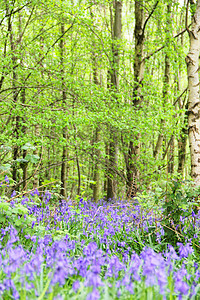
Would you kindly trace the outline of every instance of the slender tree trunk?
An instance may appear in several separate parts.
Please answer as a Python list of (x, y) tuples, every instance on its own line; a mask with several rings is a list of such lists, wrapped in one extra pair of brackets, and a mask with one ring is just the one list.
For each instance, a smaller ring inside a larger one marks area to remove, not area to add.
[[(185, 108), (187, 110), (184, 112), (182, 124), (182, 128), (180, 133), (180, 137), (178, 139), (178, 167), (177, 171), (183, 179), (185, 178), (185, 174), (184, 169), (185, 171), (186, 154), (186, 150), (188, 134), (188, 118), (187, 113), (188, 103), (183, 103), (186, 101), (181, 101), (181, 99), (180, 98), (179, 105), (179, 109), (181, 109)], [(178, 84), (178, 91), (180, 91), (180, 84), (181, 80), (180, 71), (179, 69)], [(187, 97), (186, 95), (185, 98)]]
[[(22, 158), (24, 159), (23, 163), (21, 165), (22, 170), (23, 174), (23, 189), (26, 189), (27, 187), (26, 185), (27, 181), (27, 177), (28, 163), (25, 159), (27, 154), (27, 150), (23, 150), (22, 154)], [(22, 104), (25, 104), (26, 96), (26, 90), (24, 86), (21, 90), (20, 95), (20, 99)], [(22, 31), (22, 17), (20, 13), (19, 15), (19, 34), (18, 32), (19, 39), (20, 39)], [(22, 125), (21, 130), (23, 137), (26, 135), (27, 128), (26, 125)], [(20, 65), (22, 69), (23, 67), (23, 57), (21, 56), (20, 61)], [(21, 77), (20, 75), (21, 81), (21, 85), (25, 84), (24, 83), (24, 75), (22, 75)], [(25, 116), (24, 115), (21, 119), (22, 123), (25, 124), (26, 122), (25, 118), (27, 117)], [(20, 44), (20, 49), (22, 52), (22, 44)]]
[(174, 170), (174, 151), (175, 139), (174, 134), (171, 138), (171, 139), (169, 147), (168, 156), (167, 155), (168, 159), (167, 170), (169, 174), (173, 174)]
[[(67, 164), (68, 152), (67, 147), (68, 146), (64, 145), (62, 151), (62, 156), (61, 175), (61, 190), (60, 192), (61, 194), (65, 199), (66, 195), (66, 183), (67, 177), (66, 179), (67, 171)], [(63, 37), (60, 41), (60, 55), (61, 73), (62, 92), (62, 96), (63, 104), (67, 103), (66, 102), (65, 81), (64, 74), (65, 76), (64, 65), (64, 41)], [(65, 126), (62, 131), (63, 137), (66, 142), (67, 142), (67, 136), (68, 138), (67, 130), (67, 126)], [(65, 35), (64, 34), (65, 30), (63, 21), (61, 24), (61, 34)]]
[[(67, 163), (68, 155), (67, 146), (63, 146), (62, 153), (62, 157), (61, 174), (61, 189), (60, 193), (65, 199), (66, 195), (66, 188), (67, 172)], [(65, 126), (63, 129), (63, 137), (66, 141), (68, 136), (67, 133), (67, 129)]]
[[(98, 143), (100, 142), (101, 138), (100, 129), (99, 124), (96, 124), (97, 126), (95, 130), (94, 139), (94, 145), (96, 146), (94, 150), (94, 158), (95, 162), (94, 165), (93, 180), (95, 183), (93, 186), (93, 194), (94, 202), (96, 202), (99, 200), (100, 196), (100, 162), (99, 164), (100, 156), (100, 151)], [(94, 51), (92, 51), (93, 69), (93, 80), (95, 85), (99, 87), (100, 83), (98, 79), (98, 73), (97, 60), (96, 47), (95, 43), (93, 43), (93, 47)], [(93, 14), (91, 10), (91, 16), (93, 19)]]
[[(185, 177), (185, 171), (186, 153), (186, 149), (188, 134), (188, 118), (187, 113), (188, 103), (185, 104), (180, 97), (179, 104), (179, 108), (182, 109), (185, 107), (186, 111), (184, 113), (183, 119), (183, 123), (180, 136), (178, 139), (178, 167), (177, 171), (180, 175), (183, 180)], [(182, 78), (181, 63), (179, 63), (178, 73), (177, 90), (180, 92), (182, 89), (182, 83), (181, 85)], [(184, 25), (185, 20), (185, 16), (181, 15), (180, 20), (180, 26)], [(181, 35), (180, 40), (180, 44), (183, 48), (184, 46), (184, 35)], [(185, 100), (186, 98), (188, 96), (185, 96)], [(184, 4), (185, 7), (185, 2)]]
[(107, 188), (108, 178), (107, 180), (108, 172), (108, 166), (107, 168), (108, 164), (109, 150), (109, 145), (106, 141), (105, 143), (105, 147), (106, 163), (106, 167), (104, 171), (104, 188), (103, 186), (104, 195), (108, 194), (107, 193)]
[(51, 169), (50, 164), (51, 166), (50, 157), (50, 148), (48, 145), (47, 152), (47, 168), (45, 174), (46, 179), (49, 180), (51, 177)]
[[(95, 183), (93, 189), (93, 197), (95, 202), (97, 202), (99, 200), (100, 196), (100, 169), (99, 162), (100, 154), (100, 150), (97, 148), (95, 152), (96, 160), (94, 168), (94, 179)], [(101, 137), (99, 128), (96, 128), (95, 135), (95, 142), (96, 144), (100, 142), (100, 137)]]
[(199, 73), (198, 75), (199, 67), (200, 41), (200, 0), (198, 0), (197, 3), (196, 11), (192, 19), (192, 25), (191, 29), (187, 28), (189, 34), (190, 44), (189, 52), (186, 58), (187, 69), (188, 77), (188, 92), (189, 90), (188, 96), (189, 100), (188, 101), (188, 115), (189, 137), (189, 142), (191, 157), (191, 176), (194, 181), (194, 186), (200, 186), (200, 113), (199, 115), (200, 110), (199, 87)]
[(180, 175), (181, 173), (182, 178), (184, 178), (184, 172), (186, 157), (186, 153), (187, 137), (187, 130), (184, 126), (182, 129), (181, 136), (178, 141), (178, 169), (177, 171)]
[[(143, 52), (145, 39), (144, 32), (144, 11), (143, 0), (139, 1), (135, 1), (135, 28), (134, 32), (135, 44), (134, 72), (134, 81), (133, 100), (133, 104), (137, 110), (140, 106), (142, 101), (141, 86), (143, 82), (144, 70)], [(137, 191), (137, 183), (139, 180), (139, 170), (137, 164), (139, 160), (140, 154), (140, 134), (135, 135), (137, 136), (133, 136), (133, 137), (129, 144), (128, 156), (128, 160), (126, 165), (127, 177), (127, 185), (128, 183), (127, 192), (127, 196), (133, 198)]]
[[(122, 1), (114, 0), (114, 8), (115, 12), (114, 17), (114, 24), (112, 18), (112, 14), (111, 15), (111, 25), (113, 42), (112, 43), (112, 61), (110, 70), (111, 80), (111, 84), (110, 88), (114, 93), (114, 97), (117, 101), (117, 93), (119, 86), (119, 77), (118, 73), (119, 65), (119, 60), (120, 58), (118, 41), (121, 39), (122, 23), (121, 19), (122, 17)], [(115, 168), (117, 167), (118, 155), (118, 134), (115, 128), (110, 128), (110, 133), (109, 156), (108, 176), (107, 187), (107, 200), (111, 199), (116, 197), (117, 186), (116, 181), (116, 175)]]
[[(18, 157), (19, 152), (19, 148), (17, 144), (17, 141), (19, 137), (19, 123), (20, 119), (19, 116), (16, 116), (13, 118), (15, 123), (13, 133), (16, 140), (13, 150), (13, 160), (12, 177), (15, 183), (18, 181), (17, 173), (17, 169), (18, 170), (16, 161)], [(13, 29), (12, 22), (10, 18), (8, 20), (9, 23), (8, 26), (10, 34), (10, 46), (11, 50), (12, 62), (14, 68), (17, 58), (15, 52), (15, 46)], [(15, 69), (13, 68), (12, 75), (12, 82), (13, 94), (13, 98), (14, 110), (18, 100), (18, 93), (16, 88), (17, 78), (17, 73)], [(8, 8), (8, 3), (6, 3), (7, 9), (7, 13), (10, 13), (9, 6)]]
[[(35, 173), (33, 180), (33, 188), (36, 189), (38, 187), (39, 183), (38, 175), (36, 174)], [(39, 124), (36, 124), (35, 127), (35, 137), (38, 138), (39, 136)], [(36, 146), (35, 151), (34, 149), (33, 154), (38, 156), (38, 151), (37, 144), (34, 146)], [(35, 166), (37, 166), (36, 163)]]
[[(23, 162), (22, 166), (23, 174), (23, 189), (27, 188), (26, 187), (27, 176), (28, 164), (27, 162)], [(24, 105), (25, 103), (25, 88), (23, 88), (21, 92), (21, 101)], [(26, 126), (22, 126), (22, 132), (24, 136), (26, 133)], [(25, 159), (27, 154), (27, 150), (23, 150), (23, 156), (22, 154), (24, 161)]]
[(80, 167), (79, 158), (78, 156), (77, 147), (75, 147), (76, 158), (77, 168), (78, 176), (78, 180), (77, 195), (79, 195), (80, 197), (81, 193), (81, 174)]
[[(166, 53), (165, 58), (165, 69), (164, 73), (163, 90), (163, 104), (165, 107), (165, 102), (168, 101), (169, 88), (170, 78), (170, 63), (168, 55)], [(164, 137), (163, 133), (160, 133), (158, 137), (154, 152), (153, 154), (155, 159), (158, 159), (158, 156), (163, 144), (164, 138)], [(165, 122), (162, 118), (161, 120), (161, 130), (163, 130), (163, 127)]]
[[(166, 52), (165, 57), (165, 66), (163, 84), (163, 105), (165, 108), (165, 104), (168, 100), (169, 91), (170, 77), (170, 60), (168, 55)], [(160, 133), (159, 133), (155, 148), (155, 149), (153, 154), (155, 159), (158, 159), (158, 156), (163, 144), (164, 138), (164, 136), (162, 132)], [(170, 9), (171, 4), (169, 4), (167, 5), (168, 25), (169, 27), (171, 15), (171, 7)], [(163, 119), (161, 119), (161, 129), (162, 131), (165, 123), (165, 120)], [(168, 33), (170, 29), (168, 28), (166, 30)], [(167, 39), (168, 41), (168, 38)]]

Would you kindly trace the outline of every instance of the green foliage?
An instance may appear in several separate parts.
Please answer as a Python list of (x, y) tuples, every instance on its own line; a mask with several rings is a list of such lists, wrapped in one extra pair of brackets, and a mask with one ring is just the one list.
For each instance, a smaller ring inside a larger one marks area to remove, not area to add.
[[(145, 30), (144, 55), (154, 54), (145, 60), (144, 78), (140, 84), (142, 101), (139, 109), (133, 106), (133, 89), (135, 84), (133, 67), (136, 57), (134, 51), (135, 46), (133, 36), (135, 20), (133, 3), (123, 2), (122, 11), (122, 38), (116, 42), (111, 35), (114, 10), (110, 1), (98, 1), (93, 6), (89, 0), (71, 2), (54, 0), (42, 1), (35, 0), (22, 7), (19, 1), (0, 4), (1, 33), (0, 48), (0, 70), (2, 83), (0, 91), (1, 102), (0, 135), (0, 171), (9, 171), (13, 177), (13, 168), (17, 169), (17, 180), (20, 184), (18, 189), (22, 189), (24, 177), (30, 178), (27, 188), (32, 188), (34, 176), (40, 183), (53, 177), (60, 180), (63, 150), (66, 146), (67, 153), (66, 162), (67, 175), (66, 182), (66, 195), (74, 198), (77, 193), (78, 172), (77, 157), (80, 163), (81, 181), (81, 195), (92, 197), (94, 187), (94, 171), (97, 167), (100, 172), (100, 188), (101, 196), (105, 194), (107, 175), (107, 162), (109, 158), (110, 127), (114, 128), (120, 138), (115, 141), (119, 150), (117, 171), (118, 196), (124, 196), (127, 179), (127, 159), (130, 141), (136, 146), (140, 144), (140, 156), (132, 162), (140, 174), (139, 187), (143, 190), (149, 187), (150, 182), (166, 179), (165, 170), (167, 155), (163, 160), (163, 154), (172, 135), (178, 140), (182, 132), (185, 101), (183, 96), (176, 102), (177, 97), (183, 92), (178, 88), (186, 86), (187, 79), (185, 61), (189, 39), (184, 35), (174, 38), (184, 27), (182, 15), (185, 8), (176, 1), (170, 1), (171, 17), (167, 11), (167, 1), (160, 1), (152, 15), (148, 20)], [(119, 51), (119, 87), (117, 91), (110, 87), (109, 80), (113, 56), (113, 46), (117, 44)], [(167, 55), (170, 62), (170, 80), (167, 97), (163, 96), (164, 63)], [(156, 160), (152, 154), (160, 132), (166, 137)], [(150, 0), (145, 7), (145, 15), (151, 12), (155, 2)], [(100, 141), (95, 141), (95, 128), (100, 129)], [(61, 26), (63, 22), (65, 34), (61, 37)], [(95, 69), (98, 85), (94, 80)], [(140, 134), (140, 140), (132, 138)], [(99, 156), (95, 154), (97, 149), (101, 152)], [(14, 12), (10, 21), (9, 12)], [(58, 185), (55, 192), (60, 193)], [(175, 158), (175, 170), (178, 162)], [(37, 172), (33, 177), (37, 163)], [(66, 129), (66, 137), (62, 134)], [(164, 127), (161, 120), (165, 120)]]
[[(165, 234), (166, 242), (168, 242), (175, 246), (177, 242), (184, 241), (184, 237), (182, 231), (182, 227), (184, 226), (186, 232), (188, 232), (188, 240), (189, 238), (193, 239), (198, 229), (194, 226), (192, 226), (193, 214), (198, 212), (197, 208), (199, 207), (199, 202), (200, 188), (193, 188), (193, 182), (188, 180), (184, 181), (179, 180), (175, 179), (168, 182), (166, 187), (166, 191), (162, 193), (161, 197), (163, 200), (163, 215), (164, 217), (162, 223), (165, 228)], [(181, 220), (187, 220), (183, 225)]]
[(13, 206), (11, 206), (9, 202), (5, 202), (4, 203), (5, 199), (2, 199), (0, 203), (0, 226), (1, 228), (5, 228), (11, 224), (12, 225), (17, 229), (19, 233), (20, 233), (23, 228), (23, 235), (33, 233), (32, 226), (32, 222), (36, 222), (36, 218), (28, 214), (28, 209), (23, 205), (19, 203), (18, 203)]
[(174, 179), (169, 182), (168, 183), (166, 187), (166, 191), (161, 194), (164, 198), (164, 202), (163, 207), (164, 209), (163, 214), (176, 224), (180, 221), (180, 216), (187, 217), (190, 215), (192, 210), (199, 206), (198, 199), (198, 198), (200, 194), (200, 186), (199, 188), (195, 188), (192, 186), (193, 182), (191, 181), (183, 181)]

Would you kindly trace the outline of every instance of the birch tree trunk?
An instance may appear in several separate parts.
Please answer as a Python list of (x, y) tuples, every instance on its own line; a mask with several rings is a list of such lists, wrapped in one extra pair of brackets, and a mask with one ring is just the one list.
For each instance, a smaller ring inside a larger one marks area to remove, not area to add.
[(190, 46), (188, 55), (186, 57), (187, 70), (188, 78), (188, 110), (189, 142), (191, 158), (191, 176), (194, 181), (194, 185), (197, 187), (200, 186), (200, 112), (199, 89), (199, 73), (198, 75), (199, 67), (200, 41), (200, 0), (198, 0), (195, 14), (192, 18), (192, 25), (191, 29), (187, 28), (189, 34), (190, 42)]

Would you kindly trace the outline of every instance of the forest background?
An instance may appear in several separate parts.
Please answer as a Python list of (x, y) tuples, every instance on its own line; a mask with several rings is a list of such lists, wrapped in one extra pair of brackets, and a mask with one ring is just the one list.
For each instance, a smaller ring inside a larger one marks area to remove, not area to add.
[(5, 0), (0, 3), (0, 125), (0, 165), (2, 178), (8, 175), (11, 185), (3, 190), (8, 196), (13, 192), (41, 187), (50, 189), (64, 197), (86, 196), (97, 200), (103, 197), (107, 199), (115, 197), (133, 197), (138, 192), (160, 191), (170, 179), (190, 179), (191, 168), (188, 138), (188, 90), (187, 69), (185, 58), (189, 50), (189, 36), (190, 20), (196, 9), (195, 1), (162, 0), (115, 1), (99, 0), (95, 1), (71, 0), (25, 1)]

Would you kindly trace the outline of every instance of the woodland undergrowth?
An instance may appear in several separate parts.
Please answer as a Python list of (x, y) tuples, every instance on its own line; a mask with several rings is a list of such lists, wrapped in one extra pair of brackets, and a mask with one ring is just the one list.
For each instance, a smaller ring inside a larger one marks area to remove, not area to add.
[(0, 254), (0, 298), (5, 300), (12, 299), (88, 299), (196, 299), (200, 298), (199, 283), (200, 274), (199, 261), (200, 248), (199, 241), (200, 213), (198, 209), (198, 200), (199, 190), (194, 190), (189, 182), (171, 181), (165, 189), (158, 192), (148, 192), (138, 195), (137, 199), (127, 200), (120, 199), (108, 202), (102, 199), (97, 203), (85, 198), (80, 198), (75, 201), (58, 199), (55, 195), (48, 191), (39, 192), (37, 189), (22, 195), (13, 192), (10, 199), (3, 194), (4, 187), (10, 184), (7, 175), (1, 183), (2, 195), (0, 201)]

